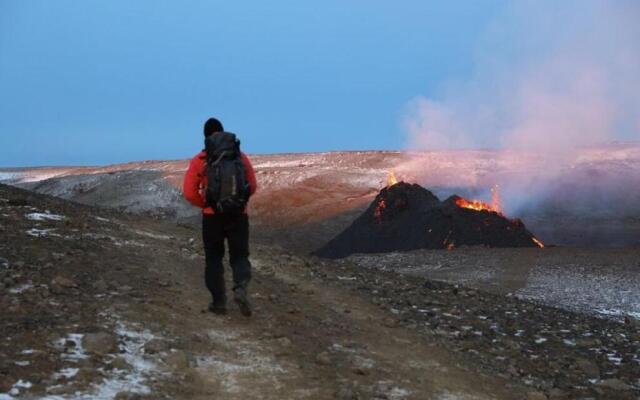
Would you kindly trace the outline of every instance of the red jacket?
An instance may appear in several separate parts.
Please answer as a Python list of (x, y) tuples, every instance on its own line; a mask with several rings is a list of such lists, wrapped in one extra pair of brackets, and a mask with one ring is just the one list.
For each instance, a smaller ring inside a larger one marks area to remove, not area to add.
[[(214, 210), (210, 207), (205, 207), (205, 195), (204, 190), (207, 183), (207, 179), (205, 170), (206, 164), (206, 155), (205, 151), (200, 151), (191, 161), (184, 177), (183, 188), (184, 197), (193, 205), (202, 209), (204, 214), (214, 215)], [(250, 195), (253, 195), (257, 189), (257, 183), (255, 173), (252, 165), (248, 157), (243, 153), (241, 153), (242, 160), (244, 165), (246, 178), (250, 186)]]

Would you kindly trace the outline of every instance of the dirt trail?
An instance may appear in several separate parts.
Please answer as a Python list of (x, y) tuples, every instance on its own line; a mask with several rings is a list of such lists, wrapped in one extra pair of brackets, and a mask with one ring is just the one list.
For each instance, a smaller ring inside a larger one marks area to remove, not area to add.
[(330, 287), (322, 280), (310, 275), (304, 260), (267, 247), (259, 247), (253, 257), (256, 275), (252, 289), (256, 307), (255, 316), (247, 320), (232, 308), (229, 316), (221, 317), (201, 312), (208, 294), (202, 289), (200, 259), (192, 261), (176, 274), (186, 290), (177, 292), (168, 309), (138, 310), (131, 317), (155, 320), (159, 314), (167, 316), (160, 322), (168, 337), (184, 338), (185, 332), (190, 332), (181, 345), (190, 360), (189, 365), (183, 365), (174, 370), (174, 379), (161, 385), (160, 391), (177, 397), (206, 398), (215, 395), (230, 399), (335, 399), (377, 398), (384, 399), (497, 399), (522, 398), (522, 391), (503, 380), (488, 377), (462, 368), (448, 352), (411, 331), (401, 328), (395, 319), (358, 295), (342, 288)]
[(310, 267), (313, 260), (292, 256), (275, 247), (255, 246), (252, 258), (256, 270), (251, 288), (256, 309), (254, 317), (246, 319), (233, 307), (229, 316), (219, 317), (205, 311), (208, 295), (202, 284), (203, 260), (197, 229), (75, 204), (0, 185), (0, 243), (2, 295), (0, 305), (6, 312), (0, 332), (6, 339), (0, 347), (0, 399), (27, 398), (49, 399), (235, 399), (499, 399), (523, 398), (525, 391), (518, 383), (477, 373), (472, 366), (459, 365), (457, 356), (413, 330), (402, 327), (392, 313), (379, 308), (358, 292), (323, 280)]

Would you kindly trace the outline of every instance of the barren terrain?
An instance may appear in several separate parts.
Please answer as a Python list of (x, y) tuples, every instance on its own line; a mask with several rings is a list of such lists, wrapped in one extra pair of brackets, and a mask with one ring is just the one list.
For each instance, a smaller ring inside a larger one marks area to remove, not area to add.
[(201, 281), (203, 261), (195, 229), (105, 210), (98, 210), (38, 196), (4, 186), (0, 187), (2, 244), (3, 322), (0, 326), (4, 340), (0, 349), (0, 398), (88, 399), (159, 398), (296, 399), (349, 398), (521, 398), (527, 389), (519, 382), (461, 365), (456, 355), (413, 330), (402, 328), (396, 316), (354, 291), (328, 282), (320, 271), (331, 267), (309, 268), (316, 261), (295, 257), (279, 249), (258, 246), (253, 256), (256, 276), (252, 289), (256, 305), (255, 318), (247, 319), (234, 310), (227, 318), (205, 313), (207, 297)]
[[(235, 310), (225, 318), (206, 313), (207, 295), (202, 282), (203, 262), (197, 211), (183, 201), (179, 188), (187, 161), (156, 161), (90, 168), (3, 169), (0, 180), (44, 194), (0, 185), (0, 307), (4, 310), (0, 333), (6, 338), (0, 347), (0, 398), (90, 399), (172, 398), (507, 399), (637, 398), (640, 394), (639, 277), (640, 211), (638, 186), (629, 186), (640, 172), (640, 145), (614, 145), (604, 148), (585, 150), (572, 165), (559, 168), (544, 194), (535, 193), (536, 207), (517, 200), (505, 187), (505, 211), (509, 217), (521, 217), (532, 232), (550, 246), (544, 249), (507, 249), (467, 248), (361, 255), (330, 261), (308, 256), (354, 221), (386, 183), (388, 171), (394, 170), (400, 179), (419, 182), (441, 197), (454, 193), (482, 198), (499, 177), (521, 174), (537, 162), (517, 154), (480, 151), (405, 154), (397, 152), (364, 152), (253, 156), (261, 189), (251, 204), (255, 316), (248, 320)], [(625, 176), (622, 181), (604, 178)]]

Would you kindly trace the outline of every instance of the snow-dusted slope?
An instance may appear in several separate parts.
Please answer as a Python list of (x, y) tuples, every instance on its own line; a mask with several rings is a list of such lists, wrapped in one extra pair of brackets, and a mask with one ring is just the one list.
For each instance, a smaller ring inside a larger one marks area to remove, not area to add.
[[(542, 155), (516, 151), (474, 150), (439, 151), (418, 153), (379, 151), (281, 154), (251, 156), (257, 173), (260, 189), (251, 203), (251, 213), (256, 223), (277, 227), (303, 226), (343, 218), (338, 229), (351, 219), (354, 212), (367, 205), (386, 183), (388, 173), (393, 170), (400, 180), (420, 183), (441, 197), (456, 193), (469, 197), (488, 198), (490, 186), (499, 185), (504, 209), (509, 217), (522, 217), (530, 228), (544, 240), (564, 244), (635, 244), (640, 236), (640, 144), (611, 144), (605, 146), (583, 149), (573, 154)], [(198, 215), (180, 197), (180, 188), (188, 160), (135, 162), (103, 167), (56, 167), (0, 171), (0, 179), (46, 193), (93, 204), (119, 207), (132, 211), (147, 211), (181, 219)]]

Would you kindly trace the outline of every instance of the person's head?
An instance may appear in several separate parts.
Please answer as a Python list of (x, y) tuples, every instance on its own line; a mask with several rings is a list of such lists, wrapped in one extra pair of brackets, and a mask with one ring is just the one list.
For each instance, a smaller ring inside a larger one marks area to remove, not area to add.
[(204, 127), (204, 136), (207, 137), (213, 134), (213, 133), (225, 131), (222, 124), (218, 119), (214, 118), (210, 118), (205, 122)]

